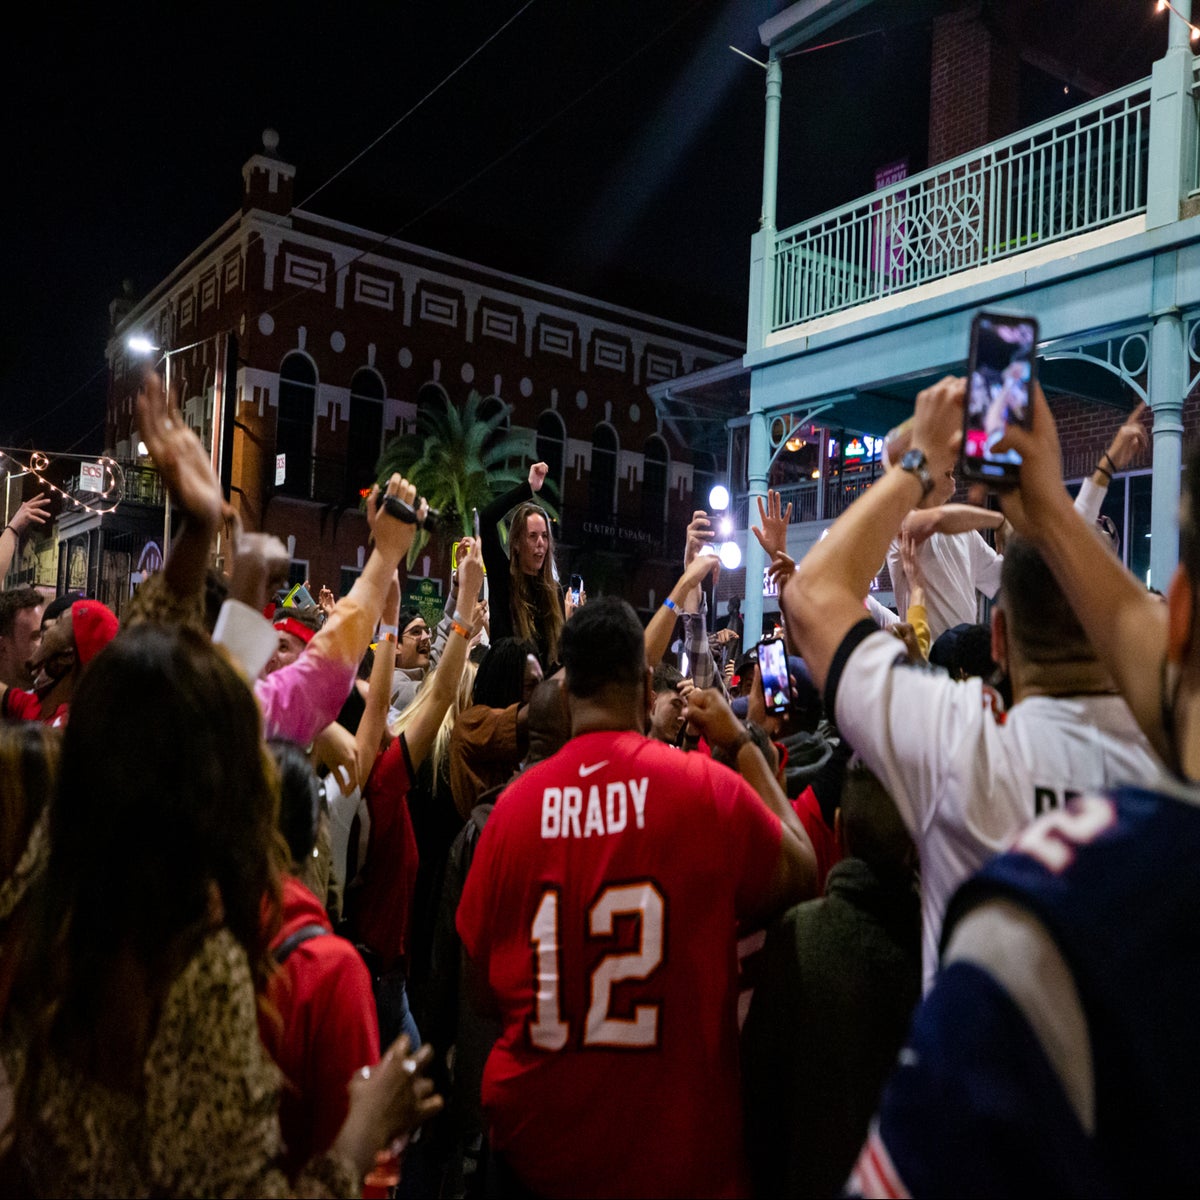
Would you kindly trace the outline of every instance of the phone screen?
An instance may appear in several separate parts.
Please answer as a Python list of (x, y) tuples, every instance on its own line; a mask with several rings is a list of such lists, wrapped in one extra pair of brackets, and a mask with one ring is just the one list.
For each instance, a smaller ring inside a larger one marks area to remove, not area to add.
[(778, 639), (769, 639), (760, 642), (757, 648), (757, 654), (763, 690), (765, 708), (770, 713), (778, 715), (788, 712), (790, 703), (790, 686), (786, 654), (783, 642)]
[(1013, 485), (1017, 480), (1021, 459), (1016, 450), (998, 451), (993, 448), (1005, 436), (1010, 422), (1028, 427), (1030, 415), (1030, 389), (1034, 376), (1038, 327), (1033, 318), (980, 313), (973, 320), (968, 370), (968, 392), (964, 407), (963, 456), (963, 477), (996, 485)]
[(572, 596), (572, 603), (577, 606), (580, 601), (580, 597), (584, 587), (582, 576), (578, 574), (571, 574), (569, 582), (569, 590)]

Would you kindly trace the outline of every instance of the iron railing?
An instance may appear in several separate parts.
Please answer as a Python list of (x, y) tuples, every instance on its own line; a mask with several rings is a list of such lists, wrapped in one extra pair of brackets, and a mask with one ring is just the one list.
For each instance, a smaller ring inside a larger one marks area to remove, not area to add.
[(1149, 136), (1150, 84), (1146, 79), (1062, 115), (892, 185), (778, 234), (774, 251), (774, 300), (768, 328), (777, 331), (1125, 219), (1146, 209)]
[[(821, 519), (831, 519), (837, 517), (868, 489), (875, 480), (868, 475), (856, 475), (839, 479), (835, 477), (826, 479), (822, 485), (821, 481), (806, 481), (798, 484), (784, 485), (774, 490), (778, 491), (783, 509), (792, 504), (791, 524), (799, 524)], [(752, 506), (748, 492), (735, 493), (732, 500), (730, 513), (735, 529), (748, 529), (750, 525), (758, 523), (757, 505)], [(825, 501), (823, 514), (819, 513), (818, 499), (821, 486), (825, 487)]]

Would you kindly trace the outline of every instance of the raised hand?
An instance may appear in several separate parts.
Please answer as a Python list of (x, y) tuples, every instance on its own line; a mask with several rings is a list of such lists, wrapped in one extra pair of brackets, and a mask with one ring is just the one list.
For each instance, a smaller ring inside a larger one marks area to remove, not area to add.
[(222, 521), (223, 499), (220, 484), (200, 440), (184, 421), (177, 407), (166, 397), (161, 379), (153, 368), (147, 368), (143, 377), (143, 387), (137, 398), (139, 432), (173, 501), (188, 519), (215, 531)]
[(752, 532), (769, 557), (773, 558), (777, 552), (785, 552), (787, 545), (787, 526), (790, 520), (792, 511), (792, 502), (788, 503), (786, 510), (782, 510), (780, 493), (768, 489), (766, 508), (761, 497), (757, 498), (761, 526), (752, 526)]
[(703, 510), (694, 510), (692, 519), (687, 528), (684, 562), (685, 568), (692, 562), (703, 546), (712, 542), (715, 537), (715, 532), (708, 514)]
[(1063, 509), (1070, 508), (1072, 502), (1063, 485), (1060, 447), (1056, 426), (1040, 384), (1035, 381), (1031, 389), (1031, 424), (1029, 429), (1010, 423), (1005, 437), (996, 444), (996, 450), (1016, 449), (1022, 456), (1018, 488), (1007, 489), (1000, 494), (1001, 509), (1018, 533), (1036, 540), (1044, 527), (1055, 522)]
[(327, 586), (323, 585), (320, 590), (318, 598), (318, 604), (327, 618), (332, 614), (336, 606), (336, 600), (331, 590)]
[(775, 582), (777, 589), (781, 592), (796, 569), (796, 563), (789, 555), (782, 551), (776, 551), (768, 568), (768, 576)]
[(378, 486), (373, 487), (367, 501), (367, 520), (374, 536), (377, 549), (393, 570), (406, 555), (414, 539), (419, 524), (424, 521), (429, 507), (423, 498), (418, 502), (415, 487), (395, 472), (386, 485), (386, 495), (395, 496), (415, 509), (417, 518), (417, 524), (410, 524), (390, 515), (383, 509)]
[(528, 480), (531, 489), (536, 495), (541, 489), (547, 476), (549, 468), (547, 463), (543, 462), (537, 462), (532, 464), (529, 471)]
[(1146, 450), (1149, 444), (1149, 437), (1140, 420), (1148, 405), (1142, 400), (1129, 415), (1114, 436), (1113, 440), (1101, 461), (1103, 465), (1106, 458), (1110, 467), (1113, 472), (1123, 470), (1132, 461), (1137, 454)]
[(15, 534), (20, 537), (32, 526), (39, 526), (45, 523), (49, 516), (50, 496), (41, 493), (23, 502), (9, 521), (9, 525)]
[[(458, 594), (463, 605), (470, 603), (472, 607), (471, 616), (475, 619), (475, 605), (483, 584), (484, 570), (480, 540), (469, 537), (460, 540), (458, 555)], [(477, 632), (480, 626), (476, 622), (473, 631)]]

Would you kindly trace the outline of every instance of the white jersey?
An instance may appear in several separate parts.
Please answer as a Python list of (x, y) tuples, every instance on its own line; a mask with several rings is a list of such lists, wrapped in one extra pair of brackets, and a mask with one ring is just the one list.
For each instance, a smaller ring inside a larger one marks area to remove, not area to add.
[[(926, 613), (932, 640), (948, 629), (960, 624), (975, 624), (978, 620), (978, 593), (993, 598), (1000, 588), (1002, 559), (976, 531), (957, 534), (934, 533), (917, 549), (917, 560), (924, 578)], [(895, 539), (889, 547), (887, 561), (898, 611), (903, 619), (909, 604), (909, 587), (900, 557), (899, 541)]]
[(1165, 772), (1119, 696), (1027, 697), (1005, 714), (996, 713), (979, 679), (956, 682), (940, 671), (912, 666), (893, 636), (857, 627), (847, 637), (862, 639), (849, 656), (837, 680), (833, 699), (838, 729), (891, 794), (918, 848), (921, 865), (924, 986), (930, 988), (937, 967), (938, 947), (946, 905), (958, 886), (1008, 843), (1036, 814), (1060, 806), (1070, 793), (1129, 784), (1160, 787)]

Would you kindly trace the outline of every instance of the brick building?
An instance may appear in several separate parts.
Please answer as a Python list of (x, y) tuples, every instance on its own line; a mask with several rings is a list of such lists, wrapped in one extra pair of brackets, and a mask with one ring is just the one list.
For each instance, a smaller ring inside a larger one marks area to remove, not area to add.
[[(695, 490), (706, 492), (717, 467), (711, 456), (695, 455), (657, 413), (646, 387), (722, 362), (743, 349), (737, 342), (397, 241), (292, 206), (295, 168), (277, 156), (278, 136), (267, 130), (263, 148), (242, 167), (242, 208), (140, 301), (113, 304), (106, 444), (119, 462), (139, 462), (134, 399), (143, 361), (127, 344), (136, 333), (167, 352), (169, 379), (187, 419), (207, 445), (246, 527), (276, 533), (290, 545), (294, 577), (345, 592), (364, 561), (368, 533), (358, 505), (386, 441), (414, 427), (419, 406), (444, 395), (458, 405), (475, 389), (488, 405), (503, 405), (511, 430), (525, 441), (527, 456), (548, 461), (559, 498), (559, 573), (580, 571), (591, 595), (615, 591), (643, 610), (652, 608), (675, 579)], [(102, 524), (75, 530), (63, 556), (105, 556)], [(435, 540), (412, 575), (448, 579), (448, 554)], [(99, 570), (117, 607), (129, 588), (120, 568)], [(123, 547), (129, 570), (145, 558), (145, 547)]]

